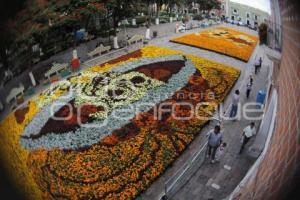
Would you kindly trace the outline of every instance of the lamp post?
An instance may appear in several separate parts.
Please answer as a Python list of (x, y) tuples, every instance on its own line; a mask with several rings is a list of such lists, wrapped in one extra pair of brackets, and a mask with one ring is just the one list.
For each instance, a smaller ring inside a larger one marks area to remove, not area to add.
[(127, 41), (128, 39), (127, 34), (127, 30), (126, 26), (128, 23), (127, 19), (123, 20), (122, 19), (122, 24), (124, 29), (125, 43), (125, 47), (127, 47)]

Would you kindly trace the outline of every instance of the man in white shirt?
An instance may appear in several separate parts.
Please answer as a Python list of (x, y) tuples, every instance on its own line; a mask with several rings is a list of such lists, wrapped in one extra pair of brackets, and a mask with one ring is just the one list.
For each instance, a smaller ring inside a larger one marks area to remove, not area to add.
[(248, 124), (248, 126), (244, 128), (243, 133), (243, 140), (241, 148), (239, 154), (241, 154), (243, 150), (245, 145), (249, 142), (250, 138), (256, 134), (256, 132), (255, 123), (253, 122), (251, 122), (249, 126)]

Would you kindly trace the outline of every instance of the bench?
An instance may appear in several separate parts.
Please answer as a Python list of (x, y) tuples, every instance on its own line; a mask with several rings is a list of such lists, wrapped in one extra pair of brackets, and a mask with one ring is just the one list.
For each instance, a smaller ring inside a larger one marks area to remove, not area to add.
[(104, 46), (101, 44), (100, 46), (96, 48), (92, 51), (87, 54), (91, 57), (92, 57), (96, 55), (100, 55), (105, 52), (107, 52), (111, 50), (111, 46)]
[(127, 42), (129, 45), (142, 41), (141, 42), (145, 41), (144, 40), (144, 36), (142, 35), (134, 35), (134, 36), (130, 38)]
[(24, 87), (23, 85), (19, 85), (21, 86), (12, 89), (6, 99), (6, 103), (9, 104), (14, 100), (17, 100), (18, 97), (24, 94)]
[(199, 24), (192, 24), (192, 29), (199, 28)]
[(45, 77), (49, 79), (50, 81), (51, 76), (55, 74), (55, 75), (59, 75), (59, 72), (67, 69), (68, 68), (68, 64), (67, 63), (61, 64), (57, 63), (53, 63), (53, 64), (50, 70), (49, 70), (45, 73)]

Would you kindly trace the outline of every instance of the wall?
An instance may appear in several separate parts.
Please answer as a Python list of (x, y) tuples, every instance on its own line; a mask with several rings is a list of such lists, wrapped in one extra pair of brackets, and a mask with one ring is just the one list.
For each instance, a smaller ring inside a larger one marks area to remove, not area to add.
[[(249, 20), (250, 24), (253, 26), (255, 21), (256, 23), (257, 21), (258, 25), (259, 25), (269, 18), (269, 14), (268, 13), (258, 9), (244, 5), (237, 3), (229, 1), (227, 17), (228, 17), (230, 20), (232, 16), (234, 16), (234, 20), (239, 20), (240, 17), (241, 19), (241, 21), (245, 24), (247, 24), (247, 20)], [(238, 13), (237, 15), (233, 13), (234, 9), (236, 9)], [(250, 14), (249, 18), (247, 18), (247, 12)], [(257, 15), (257, 20), (255, 20), (255, 15)]]
[(272, 48), (281, 50), (281, 27), (281, 21), (280, 14), (277, 14), (281, 12), (280, 11), (278, 0), (271, 0), (271, 10), (275, 11), (273, 12), (272, 12), (268, 22), (268, 45)]
[(255, 176), (250, 177), (242, 189), (236, 194), (234, 199), (276, 200), (287, 199), (287, 194), (291, 192), (294, 187), (297, 187), (296, 183), (300, 173), (300, 103), (300, 67), (299, 63), (300, 53), (300, 19), (299, 6), (296, 5), (296, 1), (288, 0), (279, 1), (281, 12), (283, 40), (282, 58), (279, 69), (275, 77), (277, 77), (276, 84), (278, 95), (278, 104), (277, 117), (275, 127), (267, 153), (260, 164), (256, 169)]

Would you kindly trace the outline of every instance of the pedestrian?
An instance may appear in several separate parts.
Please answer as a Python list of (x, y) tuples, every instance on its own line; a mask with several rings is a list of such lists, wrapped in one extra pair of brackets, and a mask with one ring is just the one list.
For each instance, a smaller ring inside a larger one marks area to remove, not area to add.
[(261, 70), (262, 62), (262, 57), (260, 57), (259, 60), (259, 72)]
[(254, 65), (255, 67), (255, 74), (257, 74), (259, 68), (260, 62), (259, 60), (256, 60)]
[(253, 78), (251, 74), (249, 77), (249, 81), (252, 87), (253, 83)]
[(237, 113), (239, 100), (240, 96), (238, 95), (240, 95), (240, 91), (238, 90), (236, 90), (234, 96), (233, 94), (232, 101), (230, 114), (230, 118), (235, 118)]
[(249, 141), (256, 133), (255, 123), (253, 122), (251, 122), (249, 126), (248, 124), (248, 126), (244, 128), (243, 132), (242, 143), (239, 153), (240, 154), (241, 154), (244, 148), (244, 147)]
[(215, 158), (216, 156), (216, 161), (220, 161), (220, 160), (223, 156), (225, 152), (226, 146), (227, 148), (227, 143), (224, 142), (223, 141), (217, 150), (216, 154)]
[(252, 89), (252, 84), (250, 82), (247, 84), (246, 95), (247, 99), (249, 99), (250, 93)]
[(223, 134), (222, 135), (220, 126), (216, 125), (214, 129), (213, 129), (207, 133), (208, 141), (208, 152), (207, 157), (211, 159), (211, 161), (209, 162), (213, 163), (215, 162), (215, 158), (216, 152), (218, 148), (222, 142)]

